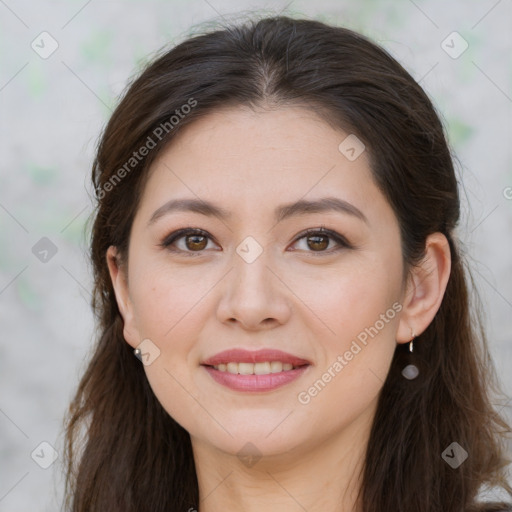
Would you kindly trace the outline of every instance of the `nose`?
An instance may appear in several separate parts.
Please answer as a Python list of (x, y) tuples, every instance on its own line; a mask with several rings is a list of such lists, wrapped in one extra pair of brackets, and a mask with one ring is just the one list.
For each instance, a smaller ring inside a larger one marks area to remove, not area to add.
[(217, 309), (217, 319), (223, 323), (238, 324), (245, 329), (254, 331), (273, 328), (287, 322), (291, 313), (291, 293), (278, 273), (269, 266), (270, 262), (268, 251), (264, 250), (258, 258), (251, 262), (246, 261), (236, 253), (233, 256), (233, 267), (224, 280)]

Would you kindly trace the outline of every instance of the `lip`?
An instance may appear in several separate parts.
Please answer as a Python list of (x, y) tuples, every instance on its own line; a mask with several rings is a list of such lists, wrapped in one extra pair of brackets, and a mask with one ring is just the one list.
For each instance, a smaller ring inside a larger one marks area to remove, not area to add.
[(275, 349), (263, 349), (256, 351), (250, 351), (243, 349), (231, 349), (220, 352), (200, 363), (205, 366), (212, 366), (231, 362), (242, 363), (253, 363), (279, 361), (291, 364), (295, 366), (310, 365), (311, 362), (292, 354)]
[(210, 366), (203, 366), (210, 376), (218, 383), (235, 391), (252, 392), (259, 392), (272, 391), (297, 379), (305, 373), (310, 368), (309, 364), (294, 369), (277, 373), (261, 375), (250, 375), (232, 374), (228, 372), (222, 372)]

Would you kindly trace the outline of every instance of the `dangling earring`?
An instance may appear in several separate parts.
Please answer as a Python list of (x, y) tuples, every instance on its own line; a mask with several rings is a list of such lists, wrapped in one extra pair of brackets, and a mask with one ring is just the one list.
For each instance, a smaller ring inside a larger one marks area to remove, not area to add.
[[(415, 364), (411, 363), (406, 366), (403, 369), (401, 373), (406, 379), (411, 380), (415, 379), (419, 374), (419, 370), (417, 366)], [(416, 336), (415, 335), (413, 330), (411, 328), (412, 338), (409, 343), (409, 351), (411, 355), (413, 352), (413, 341)], [(410, 356), (411, 358), (412, 360), (412, 356)]]

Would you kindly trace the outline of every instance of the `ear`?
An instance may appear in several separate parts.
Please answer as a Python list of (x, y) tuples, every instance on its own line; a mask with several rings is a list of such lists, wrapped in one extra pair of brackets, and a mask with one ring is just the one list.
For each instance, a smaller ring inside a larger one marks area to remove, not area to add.
[(127, 274), (127, 270), (121, 262), (121, 259), (115, 246), (110, 246), (107, 251), (106, 256), (107, 263), (119, 310), (123, 319), (124, 325), (123, 334), (126, 341), (135, 349), (140, 343), (140, 338), (134, 316), (133, 305), (130, 298), (128, 286)]
[(444, 234), (437, 232), (427, 236), (425, 258), (420, 262), (419, 266), (412, 269), (408, 279), (405, 295), (402, 301), (403, 308), (401, 314), (397, 335), (397, 343), (408, 343), (413, 337), (411, 329), (416, 337), (424, 332), (435, 316), (441, 305), (451, 271), (451, 255), (448, 240)]

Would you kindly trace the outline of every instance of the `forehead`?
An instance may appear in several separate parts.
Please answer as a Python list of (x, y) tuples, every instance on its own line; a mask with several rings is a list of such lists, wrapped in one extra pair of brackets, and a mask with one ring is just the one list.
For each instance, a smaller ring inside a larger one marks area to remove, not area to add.
[[(313, 158), (329, 157), (329, 148), (338, 151), (339, 141), (347, 135), (343, 131), (334, 129), (316, 113), (301, 107), (289, 107), (277, 109), (266, 109), (260, 108), (256, 110), (243, 106), (237, 107), (225, 107), (207, 114), (187, 126), (176, 135), (165, 153), (177, 154), (182, 150), (200, 147), (205, 153), (215, 153), (218, 158), (222, 152), (225, 159), (244, 159), (250, 156), (256, 159), (271, 157), (278, 158), (281, 163), (286, 160), (291, 162), (303, 160), (305, 152)], [(207, 158), (207, 154), (193, 156)]]
[(260, 211), (268, 206), (269, 210), (277, 204), (334, 195), (350, 202), (360, 209), (373, 208), (377, 217), (379, 206), (386, 208), (387, 202), (373, 182), (369, 166), (369, 158), (364, 150), (356, 159), (349, 159), (340, 147), (350, 134), (332, 127), (314, 112), (298, 107), (254, 111), (245, 107), (231, 107), (212, 112), (196, 120), (182, 129), (153, 163), (143, 196), (142, 206), (157, 207), (172, 198), (194, 197), (228, 204), (238, 211)]

